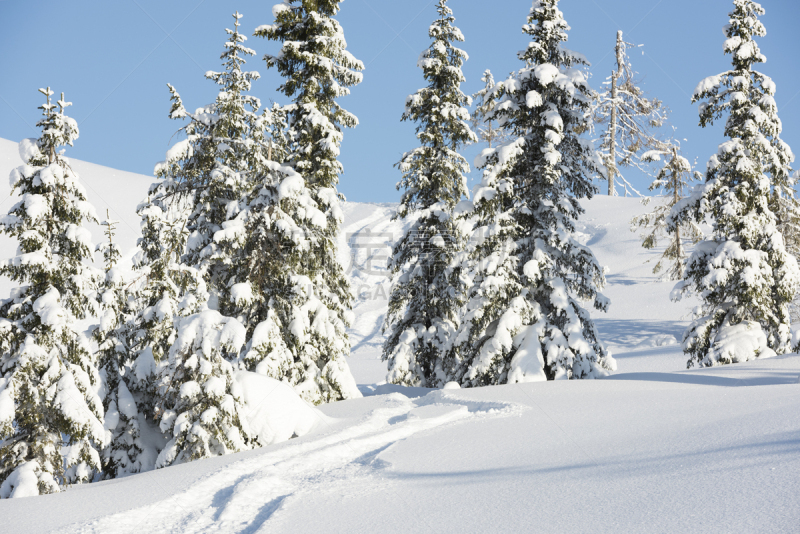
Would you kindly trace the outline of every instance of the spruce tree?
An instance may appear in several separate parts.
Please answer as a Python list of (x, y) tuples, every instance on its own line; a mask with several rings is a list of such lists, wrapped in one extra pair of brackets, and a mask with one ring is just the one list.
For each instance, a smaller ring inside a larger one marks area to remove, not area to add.
[(458, 325), (458, 315), (463, 299), (459, 270), (454, 261), (466, 240), (453, 213), (455, 206), (467, 192), (465, 173), (469, 173), (469, 165), (458, 152), (459, 148), (478, 139), (468, 126), (470, 99), (459, 88), (464, 79), (461, 68), (468, 55), (453, 44), (464, 40), (446, 0), (439, 0), (437, 7), (438, 17), (428, 29), (432, 44), (421, 54), (418, 64), (428, 85), (408, 97), (402, 119), (416, 122), (417, 137), (422, 146), (404, 154), (397, 166), (404, 175), (396, 187), (404, 190), (395, 218), (406, 221), (407, 230), (395, 245), (389, 266), (394, 278), (383, 330), (388, 333), (383, 350), (383, 359), (389, 361), (389, 382), (412, 386), (440, 387), (453, 379), (453, 363), (447, 352), (448, 342)]
[[(236, 318), (222, 316), (215, 310), (231, 304), (233, 259), (214, 237), (221, 233), (237, 232), (241, 228), (247, 194), (252, 177), (262, 165), (268, 145), (264, 140), (264, 118), (257, 113), (261, 104), (253, 97), (242, 94), (259, 75), (241, 71), (242, 56), (254, 53), (242, 45), (245, 39), (238, 31), (240, 14), (234, 13), (235, 30), (226, 30), (230, 36), (222, 57), (226, 71), (205, 74), (222, 87), (214, 103), (191, 113), (186, 110), (177, 91), (169, 85), (172, 96), (171, 119), (190, 119), (183, 129), (187, 137), (169, 149), (166, 160), (155, 168), (162, 181), (155, 184), (139, 211), (143, 219), (140, 264), (148, 279), (138, 294), (140, 312), (136, 318), (138, 356), (134, 368), (136, 390), (140, 391), (144, 407), (154, 418), (169, 442), (155, 463), (157, 467), (246, 448), (248, 436), (237, 416), (232, 418), (227, 402), (232, 402), (234, 413), (242, 402), (232, 391), (232, 360), (235, 364), (245, 340), (237, 335), (243, 327)], [(208, 343), (224, 326), (236, 329), (238, 344), (209, 347)], [(225, 409), (210, 409), (213, 404), (225, 400)]]
[(293, 101), (286, 107), (288, 126), (288, 153), (284, 163), (294, 170), (279, 186), (285, 197), (282, 208), (286, 216), (277, 226), (281, 234), (281, 245), (286, 262), (284, 268), (292, 293), (283, 297), (289, 299), (291, 315), (282, 321), (292, 335), (285, 343), (291, 347), (296, 359), (305, 367), (303, 383), (298, 385), (304, 397), (318, 403), (360, 396), (345, 359), (349, 353), (350, 345), (346, 329), (352, 318), (352, 297), (348, 280), (337, 258), (337, 238), (343, 219), (337, 184), (343, 169), (338, 159), (342, 137), (342, 127), (355, 127), (358, 119), (339, 105), (335, 99), (349, 94), (349, 87), (362, 81), (363, 64), (347, 51), (343, 30), (334, 17), (339, 10), (340, 0), (288, 0), (274, 6), (275, 24), (258, 27), (254, 35), (283, 43), (278, 54), (264, 56), (268, 68), (276, 68), (285, 81), (278, 89)]
[(684, 278), (673, 291), (674, 299), (695, 292), (702, 301), (701, 310), (684, 335), (683, 350), (689, 356), (688, 365), (708, 366), (745, 361), (757, 357), (790, 351), (791, 333), (788, 307), (798, 290), (800, 274), (795, 258), (788, 253), (778, 227), (779, 221), (771, 201), (773, 186), (789, 179), (789, 166), (793, 158), (788, 146), (780, 140), (781, 126), (774, 97), (777, 88), (773, 81), (753, 68), (756, 64), (767, 61), (753, 38), (766, 35), (766, 30), (758, 18), (765, 10), (752, 0), (736, 0), (725, 28), (724, 52), (732, 57), (732, 69), (702, 81), (695, 90), (692, 102), (700, 102), (700, 125), (706, 127), (727, 113), (724, 131), (726, 139), (709, 161), (704, 183), (695, 188), (692, 195), (673, 208), (669, 222), (672, 232), (687, 219), (708, 222), (712, 228), (711, 234), (697, 245), (687, 262)]
[[(138, 402), (138, 407), (148, 424), (158, 427), (166, 410), (171, 409), (164, 404), (170, 388), (175, 387), (169, 373), (168, 358), (171, 347), (178, 337), (178, 326), (181, 319), (207, 308), (209, 297), (206, 283), (200, 270), (181, 261), (186, 250), (188, 238), (187, 221), (194, 208), (194, 195), (193, 184), (187, 177), (193, 177), (209, 157), (205, 152), (196, 153), (190, 143), (190, 135), (187, 140), (179, 142), (167, 152), (167, 159), (156, 166), (156, 174), (161, 180), (152, 185), (145, 200), (137, 207), (137, 214), (141, 217), (142, 235), (138, 242), (139, 250), (134, 258), (135, 279), (129, 285), (132, 313), (125, 324), (118, 328), (127, 341), (129, 376), (127, 386)], [(170, 116), (174, 118), (183, 110), (179, 95), (171, 88), (173, 105)]]
[(0, 265), (0, 272), (18, 285), (0, 307), (0, 468), (0, 498), (18, 497), (57, 492), (66, 485), (92, 481), (101, 468), (100, 451), (107, 441), (103, 421), (104, 412), (100, 395), (101, 379), (88, 341), (77, 323), (97, 311), (94, 301), (99, 276), (97, 270), (89, 265), (94, 251), (89, 231), (83, 226), (86, 221), (96, 222), (96, 215), (77, 176), (60, 148), (72, 144), (79, 134), (76, 122), (63, 113), (70, 104), (62, 98), (55, 104), (51, 103), (52, 90), (39, 89), (46, 97), (42, 119), (36, 124), (43, 131), (38, 140), (24, 140), (19, 147), (25, 164), (11, 172), (11, 182), (21, 199), (0, 222), (0, 231), (18, 241), (18, 254)]
[(286, 112), (280, 105), (274, 104), (272, 108), (264, 110), (261, 120), (269, 141), (258, 149), (261, 153), (257, 163), (251, 168), (248, 193), (242, 200), (244, 208), (234, 222), (228, 223), (224, 229), (214, 234), (214, 241), (219, 251), (216, 256), (229, 258), (228, 287), (220, 301), (220, 308), (224, 314), (238, 319), (245, 327), (248, 343), (240, 358), (240, 362), (246, 369), (297, 385), (309, 379), (305, 366), (287, 346), (286, 341), (293, 339), (290, 329), (293, 286), (284, 269), (287, 259), (284, 252), (291, 249), (282, 244), (282, 240), (290, 238), (293, 232), (283, 232), (293, 226), (290, 215), (281, 208), (288, 203), (294, 192), (291, 188), (279, 187), (291, 175), (297, 175), (292, 168), (281, 164), (286, 156)]
[[(665, 191), (665, 202), (655, 206), (651, 212), (633, 218), (631, 222), (631, 230), (645, 229), (645, 233), (642, 237), (642, 246), (646, 249), (652, 249), (658, 246), (659, 240), (668, 234), (668, 218), (672, 208), (686, 196), (685, 192), (691, 179), (702, 180), (702, 175), (698, 172), (692, 173), (692, 167), (688, 160), (678, 153), (679, 146), (671, 142), (658, 149), (648, 151), (642, 155), (642, 159), (651, 162), (660, 161), (663, 156), (666, 162), (658, 172), (655, 179), (649, 186), (650, 191)], [(669, 242), (653, 269), (652, 273), (657, 274), (665, 269), (664, 278), (668, 280), (679, 280), (683, 278), (684, 266), (687, 256), (685, 245), (696, 243), (704, 236), (699, 224), (687, 219), (669, 235)], [(642, 203), (647, 206), (651, 199), (647, 196)]]
[[(242, 448), (213, 445), (220, 441), (217, 432), (220, 428), (227, 428), (230, 421), (228, 410), (207, 411), (209, 398), (220, 401), (229, 397), (240, 403), (238, 396), (231, 395), (231, 362), (220, 362), (220, 355), (236, 360), (238, 353), (229, 349), (230, 345), (219, 346), (212, 350), (205, 344), (194, 343), (195, 335), (207, 336), (195, 333), (197, 321), (201, 321), (207, 331), (214, 330), (219, 324), (236, 319), (222, 318), (215, 322), (202, 321), (198, 318), (208, 313), (220, 314), (208, 309), (210, 296), (201, 270), (181, 262), (182, 252), (186, 250), (189, 233), (186, 227), (194, 208), (181, 175), (187, 152), (171, 151), (166, 162), (156, 167), (163, 180), (153, 186), (146, 202), (140, 206), (139, 212), (143, 219), (143, 236), (139, 242), (138, 269), (142, 274), (141, 285), (134, 291), (137, 312), (133, 319), (132, 351), (135, 356), (131, 365), (130, 386), (149, 422), (159, 427), (168, 443), (156, 461), (156, 468)], [(185, 436), (186, 428), (197, 430), (194, 436)], [(213, 384), (208, 394), (202, 395), (207, 382)], [(204, 413), (203, 424), (192, 427)], [(183, 419), (176, 420), (181, 413), (186, 413)], [(222, 384), (222, 394), (217, 388)]]
[(142, 463), (143, 444), (140, 437), (141, 431), (137, 404), (130, 390), (132, 375), (130, 371), (129, 348), (131, 337), (131, 321), (134, 311), (128, 286), (130, 281), (126, 279), (117, 264), (122, 254), (113, 238), (118, 222), (109, 219), (102, 221), (107, 240), (97, 245), (97, 251), (103, 254), (105, 265), (105, 275), (100, 284), (98, 295), (100, 306), (100, 321), (93, 333), (97, 346), (97, 355), (100, 372), (105, 384), (104, 391), (105, 427), (110, 434), (108, 443), (102, 454), (104, 478), (113, 478), (142, 471), (145, 467)]
[(461, 327), (453, 343), (461, 362), (460, 384), (471, 386), (565, 378), (591, 378), (603, 376), (616, 365), (602, 344), (593, 321), (578, 299), (591, 301), (596, 309), (606, 311), (609, 301), (597, 291), (604, 283), (603, 271), (590, 250), (571, 237), (582, 210), (579, 201), (597, 193), (591, 180), (600, 164), (590, 141), (579, 136), (588, 129), (592, 92), (586, 80), (585, 58), (565, 48), (568, 26), (557, 6), (559, 0), (536, 0), (522, 31), (531, 37), (528, 47), (518, 55), (526, 65), (505, 81), (498, 83), (498, 101), (491, 116), (505, 125), (513, 139), (498, 148), (484, 150), (475, 163), (484, 169), (484, 176), (473, 197), (476, 224), (471, 271), (472, 284)]
[[(168, 376), (165, 383), (161, 384), (171, 346), (178, 337), (177, 326), (180, 318), (199, 312), (208, 305), (207, 287), (199, 270), (180, 262), (180, 257), (186, 245), (187, 233), (185, 226), (190, 210), (185, 199), (179, 195), (180, 183), (170, 179), (165, 165), (160, 165), (157, 172), (166, 179), (153, 185), (145, 201), (141, 203), (137, 212), (142, 218), (142, 236), (138, 243), (139, 250), (134, 259), (134, 268), (138, 276), (130, 285), (134, 311), (126, 327), (130, 332), (128, 346), (131, 371), (129, 387), (138, 397), (140, 410), (151, 424), (157, 425), (165, 409), (162, 400), (170, 382)], [(174, 164), (176, 160), (166, 160)]]
[(225, 29), (230, 37), (221, 56), (225, 70), (221, 72), (207, 72), (205, 76), (221, 87), (215, 101), (198, 113), (192, 114), (184, 109), (180, 100), (176, 100), (172, 113), (173, 117), (190, 120), (185, 129), (191, 152), (182, 163), (183, 181), (193, 194), (193, 209), (187, 221), (188, 240), (186, 253), (182, 259), (183, 263), (196, 267), (203, 273), (212, 296), (212, 304), (224, 313), (231, 302), (230, 287), (237, 282), (231, 275), (232, 264), (231, 251), (219, 246), (213, 237), (219, 232), (242, 230), (247, 196), (261, 177), (267, 157), (268, 145), (263, 114), (259, 113), (261, 105), (259, 99), (246, 93), (260, 76), (256, 71), (241, 71), (246, 57), (256, 53), (243, 45), (247, 38), (238, 31), (241, 16), (238, 12), (233, 15), (235, 23), (234, 30)]
[(223, 316), (215, 310), (206, 310), (178, 320), (178, 337), (170, 350), (168, 363), (162, 374), (163, 395), (159, 401), (164, 408), (159, 427), (169, 440), (156, 461), (155, 467), (159, 468), (203, 458), (237, 452), (250, 448), (249, 435), (243, 415), (243, 404), (233, 381), (234, 368), (229, 360), (237, 357), (245, 341), (245, 329), (236, 319)]

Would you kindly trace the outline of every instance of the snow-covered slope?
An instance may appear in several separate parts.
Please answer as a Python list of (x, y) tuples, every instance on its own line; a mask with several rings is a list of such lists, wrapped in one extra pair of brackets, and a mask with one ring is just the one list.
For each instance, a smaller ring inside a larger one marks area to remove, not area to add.
[[(800, 520), (800, 357), (793, 355), (708, 370), (684, 371), (686, 359), (676, 342), (689, 321), (685, 317), (694, 302), (670, 303), (671, 284), (658, 282), (645, 261), (656, 254), (642, 250), (637, 237), (628, 230), (628, 220), (644, 209), (636, 199), (598, 197), (584, 204), (587, 210), (579, 229), (602, 263), (609, 267), (606, 295), (613, 301), (609, 314), (595, 314), (601, 333), (617, 358), (619, 372), (605, 380), (556, 382), (432, 392), (378, 385), (386, 372), (380, 357), (382, 338), (380, 327), (389, 295), (384, 261), (402, 224), (391, 220), (393, 205), (346, 203), (341, 258), (351, 273), (356, 300), (351, 367), (366, 398), (321, 406), (315, 430), (304, 436), (258, 450), (172, 467), (123, 479), (75, 487), (59, 495), (0, 501), (0, 519), (3, 532), (450, 532), (721, 532), (796, 531)], [(75, 161), (75, 165), (100, 213), (108, 202), (120, 224), (120, 240), (126, 248), (134, 244), (139, 225), (134, 210), (152, 179)], [(19, 164), (15, 143), (0, 140), (0, 176)], [(9, 242), (2, 242), (0, 256), (10, 256)]]
[[(639, 237), (630, 231), (630, 220), (648, 209), (637, 199), (599, 196), (583, 204), (587, 211), (577, 227), (579, 240), (590, 246), (601, 263), (608, 267), (607, 284), (604, 293), (612, 300), (609, 313), (593, 313), (604, 340), (618, 359), (621, 371), (655, 370), (672, 371), (685, 368), (686, 361), (682, 354), (652, 348), (678, 343), (688, 323), (688, 313), (698, 303), (692, 299), (673, 304), (668, 297), (674, 284), (660, 281), (651, 271), (661, 250), (647, 251), (641, 247)], [(388, 300), (389, 282), (385, 268), (386, 259), (391, 252), (391, 244), (400, 237), (403, 228), (400, 222), (391, 220), (395, 205), (380, 204), (348, 203), (344, 206), (345, 224), (341, 241), (342, 259), (350, 269), (356, 298), (355, 312), (356, 320), (351, 330), (353, 349), (350, 365), (359, 383), (366, 384), (383, 380), (386, 366), (379, 361), (383, 339), (380, 330)]]
[[(88, 200), (92, 203), (101, 219), (108, 217), (119, 222), (115, 237), (123, 253), (128, 252), (127, 258), (129, 261), (140, 232), (139, 219), (135, 211), (137, 205), (144, 198), (153, 178), (133, 173), (113, 169), (78, 160), (70, 160), (70, 164), (79, 176), (86, 190)], [(8, 178), (11, 171), (23, 163), (18, 152), (18, 143), (0, 138), (0, 214), (4, 214), (19, 200), (18, 196), (12, 194)], [(5, 236), (0, 236), (0, 258), (8, 258), (15, 254), (16, 244)], [(105, 239), (101, 225), (91, 225), (90, 228), (95, 245)], [(6, 298), (10, 292), (10, 281), (0, 277), (0, 297)], [(100, 261), (103, 257), (97, 254), (96, 261)], [(65, 155), (69, 158), (69, 147)]]

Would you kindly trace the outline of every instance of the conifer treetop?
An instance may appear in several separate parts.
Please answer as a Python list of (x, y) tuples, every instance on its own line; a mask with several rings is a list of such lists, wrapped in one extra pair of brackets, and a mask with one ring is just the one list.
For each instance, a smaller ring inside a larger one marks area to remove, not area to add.
[(255, 32), (256, 36), (282, 42), (282, 46), (278, 55), (267, 54), (263, 57), (269, 68), (275, 67), (285, 81), (278, 89), (294, 102), (285, 108), (289, 116), (296, 149), (293, 155), (293, 164), (312, 188), (323, 190), (317, 200), (330, 208), (330, 213), (335, 219), (339, 211), (333, 200), (339, 197), (334, 189), (344, 168), (337, 159), (342, 138), (341, 127), (356, 127), (358, 119), (339, 105), (335, 100), (350, 93), (350, 87), (361, 82), (364, 65), (345, 49), (347, 45), (342, 27), (333, 17), (339, 10), (339, 0), (332, 0), (312, 2), (307, 0), (286, 0), (273, 6), (274, 24), (259, 26)]
[(534, 0), (528, 16), (527, 23), (522, 28), (523, 33), (537, 37), (535, 41), (530, 42), (526, 49), (518, 53), (518, 57), (527, 63), (540, 65), (545, 64), (573, 66), (571, 65), (589, 65), (588, 60), (582, 55), (564, 47), (560, 44), (567, 42), (570, 28), (557, 6), (559, 0)]
[(461, 68), (469, 56), (451, 43), (465, 40), (462, 33), (454, 24), (455, 19), (445, 0), (439, 0), (437, 7), (439, 18), (428, 28), (432, 44), (420, 54), (417, 64), (429, 85), (408, 96), (402, 119), (416, 122), (416, 135), (422, 146), (405, 154), (397, 166), (405, 175), (396, 187), (405, 189), (398, 212), (399, 217), (407, 216), (409, 210), (425, 208), (438, 204), (446, 211), (451, 211), (463, 196), (469, 195), (463, 174), (469, 172), (469, 165), (457, 151), (462, 145), (477, 142), (477, 138), (469, 127), (470, 114), (466, 106), (471, 105), (471, 98), (461, 91), (460, 84), (465, 81)]
[(725, 54), (730, 54), (733, 69), (704, 79), (698, 85), (693, 94), (692, 103), (699, 102), (700, 125), (705, 127), (727, 114), (724, 133), (730, 140), (720, 146), (718, 154), (712, 156), (708, 163), (709, 181), (719, 166), (722, 156), (737, 151), (742, 142), (753, 143), (752, 152), (743, 156), (746, 161), (758, 160), (762, 171), (770, 175), (773, 186), (784, 187), (793, 183), (791, 164), (794, 160), (794, 155), (788, 145), (780, 139), (782, 124), (777, 114), (777, 105), (774, 98), (777, 88), (771, 78), (753, 69), (754, 65), (766, 62), (766, 58), (761, 52), (754, 38), (766, 36), (766, 30), (757, 16), (765, 14), (761, 5), (751, 0), (734, 0), (734, 9), (729, 14), (729, 23), (723, 27), (726, 38), (723, 47)]
[(278, 89), (289, 97), (294, 97), (298, 105), (312, 104), (331, 121), (349, 127), (357, 126), (357, 119), (336, 104), (335, 99), (350, 94), (349, 87), (362, 81), (363, 63), (346, 50), (346, 42), (342, 28), (333, 17), (338, 13), (340, 0), (325, 0), (314, 2), (299, 0), (287, 0), (273, 6), (272, 12), (276, 20), (275, 24), (258, 26), (254, 35), (283, 43), (281, 50), (277, 55), (265, 54), (264, 59), (269, 67), (276, 67), (286, 81)]
[[(39, 107), (42, 111), (44, 118), (37, 122), (36, 126), (42, 129), (42, 134), (38, 140), (38, 144), (43, 156), (47, 158), (47, 163), (54, 163), (57, 157), (55, 149), (61, 146), (72, 146), (79, 135), (79, 130), (75, 120), (64, 115), (64, 110), (73, 103), (65, 101), (63, 91), (61, 97), (55, 104), (51, 103), (51, 97), (54, 93), (49, 87), (38, 89), (46, 98), (46, 103)], [(40, 160), (31, 164), (43, 165), (44, 161)], [(57, 106), (59, 111), (54, 111)]]
[[(248, 38), (239, 32), (239, 20), (244, 16), (237, 12), (233, 16), (235, 21), (234, 30), (226, 28), (226, 33), (232, 37), (224, 44), (226, 49), (221, 55), (225, 69), (223, 72), (208, 71), (205, 76), (221, 86), (239, 93), (251, 90), (251, 82), (260, 78), (260, 74), (255, 71), (242, 71), (241, 66), (247, 62), (242, 56), (253, 56), (257, 53), (252, 49), (242, 45)], [(260, 104), (254, 107), (259, 108)]]

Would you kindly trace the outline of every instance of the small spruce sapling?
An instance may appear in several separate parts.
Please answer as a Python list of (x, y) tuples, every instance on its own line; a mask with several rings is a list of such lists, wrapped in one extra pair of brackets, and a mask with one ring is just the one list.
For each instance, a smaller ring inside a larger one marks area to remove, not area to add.
[[(702, 175), (698, 172), (692, 172), (692, 167), (689, 161), (678, 153), (679, 147), (674, 144), (668, 144), (659, 149), (649, 150), (641, 156), (644, 161), (655, 162), (665, 158), (664, 164), (649, 187), (649, 191), (665, 191), (664, 202), (656, 205), (651, 212), (633, 218), (631, 222), (631, 231), (637, 231), (643, 228), (642, 247), (649, 250), (657, 247), (660, 239), (668, 237), (669, 241), (653, 269), (654, 275), (664, 271), (664, 280), (679, 280), (683, 278), (685, 261), (687, 257), (686, 243), (695, 244), (704, 236), (699, 224), (688, 219), (671, 233), (667, 231), (668, 226), (667, 221), (672, 208), (685, 197), (691, 179), (702, 180)], [(645, 197), (642, 202), (644, 206), (650, 203), (651, 197)]]
[(97, 250), (103, 254), (106, 272), (98, 292), (100, 304), (100, 322), (93, 334), (97, 347), (98, 362), (105, 385), (105, 397), (103, 402), (106, 414), (105, 427), (109, 434), (108, 444), (102, 454), (104, 478), (114, 478), (142, 471), (149, 466), (142, 465), (143, 445), (140, 436), (141, 431), (137, 404), (131, 392), (131, 377), (129, 355), (131, 339), (131, 322), (133, 311), (129, 297), (128, 284), (117, 264), (121, 256), (119, 248), (114, 240), (115, 230), (118, 222), (110, 219), (107, 211), (106, 218), (102, 223), (107, 240), (97, 245)]
[(492, 72), (488, 68), (483, 74), (481, 79), (485, 84), (484, 88), (472, 95), (475, 108), (471, 115), (471, 120), (472, 128), (481, 143), (485, 141), (490, 149), (497, 144), (502, 144), (508, 140), (508, 135), (500, 125), (495, 125), (495, 121), (491, 118), (495, 103), (496, 103), (495, 84)]

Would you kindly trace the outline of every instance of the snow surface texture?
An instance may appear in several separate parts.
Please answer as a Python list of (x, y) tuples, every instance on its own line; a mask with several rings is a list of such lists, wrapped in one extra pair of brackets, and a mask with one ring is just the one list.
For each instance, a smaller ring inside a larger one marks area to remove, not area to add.
[[(669, 302), (670, 283), (658, 283), (648, 260), (662, 251), (641, 249), (639, 238), (628, 230), (630, 218), (646, 210), (636, 199), (600, 197), (585, 203), (587, 212), (578, 225), (581, 239), (609, 269), (605, 294), (613, 301), (608, 314), (594, 315), (602, 336), (618, 361), (618, 371), (605, 380), (553, 382), (439, 391), (380, 384), (385, 378), (380, 328), (389, 295), (384, 261), (402, 223), (390, 221), (393, 205), (345, 203), (340, 258), (348, 269), (356, 296), (350, 365), (364, 397), (311, 408), (296, 404), (298, 416), (289, 422), (249, 417), (250, 424), (265, 423), (260, 431), (301, 436), (257, 450), (184, 464), (121, 479), (74, 487), (58, 495), (0, 501), (3, 532), (468, 532), (680, 532), (740, 532), (795, 531), (800, 523), (800, 410), (800, 357), (791, 355), (708, 369), (687, 371), (679, 343), (695, 301)], [(100, 213), (106, 206), (92, 195), (94, 189), (113, 204), (112, 217), (139, 226), (133, 210), (152, 179), (73, 161)], [(272, 402), (282, 386), (273, 383), (245, 385), (249, 405)], [(0, 140), (0, 175), (18, 165), (17, 144)], [(122, 236), (124, 223), (120, 227), (122, 250), (130, 250), (137, 235)], [(7, 243), (0, 243), (0, 254), (12, 255)], [(98, 242), (101, 229), (91, 229)]]

